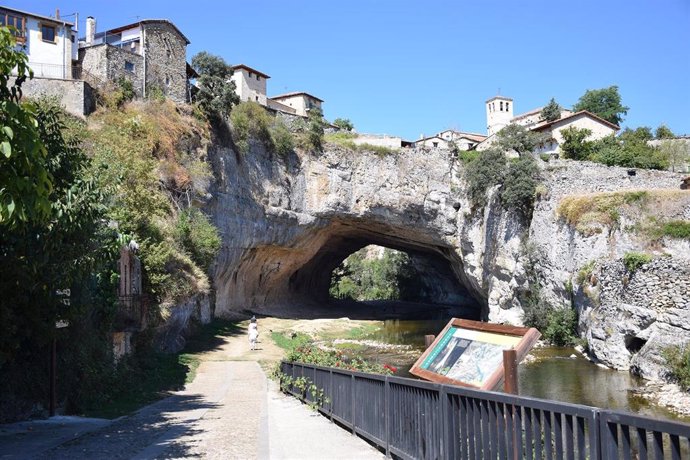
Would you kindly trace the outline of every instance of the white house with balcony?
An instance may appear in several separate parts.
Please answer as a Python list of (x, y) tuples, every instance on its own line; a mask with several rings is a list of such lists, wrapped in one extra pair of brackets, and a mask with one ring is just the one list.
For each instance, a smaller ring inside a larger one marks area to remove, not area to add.
[(72, 61), (77, 59), (76, 33), (73, 23), (60, 19), (58, 10), (55, 17), (44, 16), (2, 6), (0, 10), (0, 25), (14, 27), (13, 32), (17, 40), (17, 44), (28, 57), (28, 63), (36, 78), (72, 79)]

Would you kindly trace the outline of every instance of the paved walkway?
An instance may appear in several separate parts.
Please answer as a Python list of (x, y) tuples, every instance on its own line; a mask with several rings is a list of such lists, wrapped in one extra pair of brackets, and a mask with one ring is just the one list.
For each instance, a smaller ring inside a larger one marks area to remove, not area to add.
[(231, 358), (245, 358), (246, 339), (241, 336), (241, 343), (230, 341), (219, 350), (208, 355), (198, 368), (195, 380), (183, 391), (144, 408), (130, 416), (110, 421), (63, 418), (61, 422), (30, 422), (0, 427), (0, 458), (96, 459), (100, 458), (119, 459), (187, 458), (232, 459), (377, 459), (385, 457), (367, 443), (334, 424), (298, 401), (279, 392), (274, 382), (268, 380), (256, 360), (236, 361)]

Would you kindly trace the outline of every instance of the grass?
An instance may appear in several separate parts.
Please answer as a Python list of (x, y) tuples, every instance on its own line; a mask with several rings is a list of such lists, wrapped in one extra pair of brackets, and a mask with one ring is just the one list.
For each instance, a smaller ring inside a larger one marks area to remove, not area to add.
[(592, 273), (596, 264), (596, 260), (591, 260), (581, 267), (577, 274), (576, 279), (578, 285), (582, 286), (586, 282), (588, 283), (591, 278)]
[(371, 152), (379, 156), (383, 156), (395, 154), (400, 150), (383, 146), (379, 146), (366, 143), (357, 144), (352, 140), (356, 138), (358, 134), (346, 132), (339, 132), (325, 135), (324, 138), (325, 142), (332, 143), (356, 152), (365, 152), (363, 151)]
[(311, 337), (306, 334), (302, 333), (292, 333), (288, 335), (282, 332), (271, 332), (271, 338), (277, 346), (288, 351), (311, 342)]
[[(664, 223), (663, 214), (672, 215), (681, 209), (690, 197), (688, 192), (681, 190), (644, 190), (600, 193), (583, 195), (575, 195), (564, 197), (560, 202), (557, 209), (557, 215), (584, 235), (602, 231), (602, 226), (612, 228), (618, 225), (622, 214), (628, 215), (639, 222), (646, 220), (653, 221), (657, 219)], [(649, 233), (649, 237), (661, 236), (684, 237), (674, 235), (685, 235), (689, 232), (690, 224), (683, 221), (675, 221), (671, 226), (659, 228), (655, 225), (644, 225), (644, 233)], [(640, 226), (629, 227), (635, 229)]]
[(661, 223), (658, 231), (661, 236), (667, 236), (672, 238), (683, 239), (690, 239), (690, 221), (680, 220), (674, 220)]
[(223, 341), (224, 336), (244, 333), (237, 324), (221, 319), (214, 319), (210, 324), (202, 326), (188, 341), (185, 347), (180, 353), (170, 354), (159, 353), (142, 356), (132, 356), (121, 363), (117, 370), (121, 378), (116, 380), (125, 382), (119, 388), (111, 389), (111, 397), (105, 402), (93, 407), (87, 407), (84, 411), (84, 415), (91, 417), (114, 418), (132, 413), (142, 407), (169, 396), (170, 392), (183, 389), (185, 385), (193, 381), (201, 361), (200, 357), (201, 353), (217, 348)]
[(630, 251), (625, 253), (623, 258), (623, 262), (628, 272), (632, 273), (634, 272), (643, 265), (650, 262), (652, 260), (652, 256), (648, 254)]

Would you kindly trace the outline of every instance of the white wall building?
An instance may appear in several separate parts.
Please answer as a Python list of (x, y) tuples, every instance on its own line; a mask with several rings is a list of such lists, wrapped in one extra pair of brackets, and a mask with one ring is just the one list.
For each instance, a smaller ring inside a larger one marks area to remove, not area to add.
[(0, 7), (0, 26), (14, 26), (17, 43), (28, 57), (28, 63), (36, 78), (72, 79), (72, 61), (77, 59), (76, 33), (73, 29), (74, 24), (59, 19), (59, 12), (56, 12), (56, 18), (39, 15), (5, 7)]
[(317, 108), (321, 109), (322, 100), (306, 92), (293, 92), (271, 97), (270, 99), (294, 109), (296, 114), (302, 116), (308, 116), (308, 111), (313, 108)]
[(268, 106), (266, 92), (266, 82), (271, 77), (264, 73), (243, 64), (232, 66), (233, 73), (231, 80), (236, 84), (236, 92), (241, 101), (251, 101), (256, 102), (264, 106)]
[(487, 131), (489, 135), (475, 146), (476, 150), (486, 150), (495, 144), (497, 140), (496, 134), (507, 125), (512, 124), (523, 126), (532, 131), (545, 134), (547, 141), (538, 148), (535, 153), (542, 153), (555, 154), (560, 153), (560, 145), (563, 141), (562, 130), (573, 127), (579, 129), (588, 129), (592, 132), (586, 140), (596, 140), (615, 133), (619, 130), (618, 126), (603, 119), (587, 111), (581, 111), (576, 113), (562, 108), (560, 118), (552, 122), (544, 121), (541, 115), (543, 108), (538, 108), (513, 117), (513, 99), (502, 96), (496, 96), (486, 101)]

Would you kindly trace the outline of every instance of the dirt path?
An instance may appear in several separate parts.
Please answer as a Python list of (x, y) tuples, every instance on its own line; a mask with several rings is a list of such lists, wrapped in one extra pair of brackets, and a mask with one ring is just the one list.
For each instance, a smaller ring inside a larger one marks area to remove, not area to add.
[[(250, 351), (247, 334), (225, 337), (220, 347), (202, 354), (195, 380), (182, 391), (144, 408), (132, 415), (115, 421), (108, 426), (63, 444), (44, 453), (40, 458), (74, 459), (79, 458), (210, 458), (214, 459), (317, 458), (384, 458), (381, 454), (359, 438), (353, 436), (293, 399), (280, 394), (273, 382), (268, 381), (259, 363), (268, 369), (285, 354), (270, 338), (270, 331), (331, 332), (352, 328), (357, 323), (344, 320), (291, 320), (261, 319), (259, 323), (260, 339), (259, 350)], [(240, 324), (246, 330), (248, 323)]]

